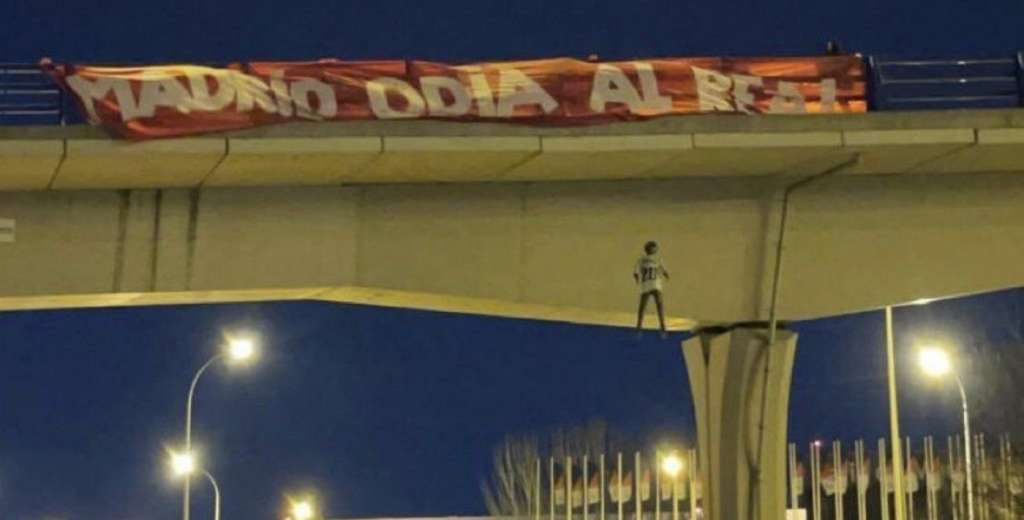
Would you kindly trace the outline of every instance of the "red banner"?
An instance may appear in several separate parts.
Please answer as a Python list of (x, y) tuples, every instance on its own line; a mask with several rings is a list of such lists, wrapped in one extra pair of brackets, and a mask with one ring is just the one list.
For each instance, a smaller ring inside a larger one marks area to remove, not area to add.
[(434, 119), (472, 122), (497, 121), (545, 125), (574, 125), (636, 120), (660, 116), (720, 112), (746, 114), (798, 114), (866, 111), (863, 61), (854, 55), (797, 58), (675, 58), (609, 62), (581, 61), (567, 58), (458, 65), (417, 61), (381, 61), (251, 62), (219, 68), (190, 65), (111, 67), (41, 63), (54, 79), (77, 100), (88, 120), (124, 138), (141, 139), (180, 136), (295, 121), (337, 121), (407, 119)]

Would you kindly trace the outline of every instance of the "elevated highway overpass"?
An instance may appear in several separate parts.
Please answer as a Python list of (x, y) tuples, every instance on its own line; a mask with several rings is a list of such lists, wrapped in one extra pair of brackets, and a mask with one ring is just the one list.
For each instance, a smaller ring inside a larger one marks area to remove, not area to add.
[(1, 245), (0, 309), (76, 305), (310, 297), (373, 292), (380, 303), (405, 298), (448, 309), (455, 300), (470, 310), (486, 302), (494, 313), (627, 325), (635, 304), (630, 270), (644, 240), (658, 239), (674, 276), (668, 294), (674, 329), (686, 329), (699, 322), (734, 322), (767, 319), (777, 242), (780, 195), (785, 185), (859, 158), (859, 162), (797, 192), (792, 201), (777, 311), (781, 319), (799, 319), (855, 311), (917, 298), (994, 289), (1024, 284), (1024, 207), (1021, 153), (1024, 149), (1024, 109), (802, 117), (705, 116), (570, 129), (432, 122), (395, 122), (292, 125), (204, 137), (135, 143), (111, 140), (90, 127), (0, 128), (0, 217), (16, 220), (15, 242)]
[[(672, 275), (666, 298), (673, 330), (704, 329), (683, 345), (696, 405), (709, 508), (723, 518), (745, 518), (750, 504), (745, 499), (759, 467), (764, 491), (752, 503), (769, 519), (783, 509), (787, 391), (796, 337), (782, 330), (770, 345), (763, 321), (801, 319), (858, 311), (910, 300), (1024, 285), (1024, 110), (969, 110), (800, 117), (701, 116), (569, 129), (441, 122), (300, 124), (194, 138), (134, 143), (115, 141), (87, 127), (0, 128), (0, 218), (14, 219), (13, 241), (0, 244), (0, 310), (297, 299), (314, 299), (619, 326), (631, 325), (637, 298), (630, 271), (644, 241), (656, 239)], [(764, 425), (764, 449), (750, 454), (759, 422)]]

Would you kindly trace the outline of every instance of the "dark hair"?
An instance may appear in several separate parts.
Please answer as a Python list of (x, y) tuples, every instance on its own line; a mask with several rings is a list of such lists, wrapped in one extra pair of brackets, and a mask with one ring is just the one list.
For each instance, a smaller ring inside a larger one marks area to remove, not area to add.
[(645, 243), (644, 247), (644, 251), (649, 254), (651, 253), (651, 250), (657, 247), (657, 243), (654, 241), (649, 241)]

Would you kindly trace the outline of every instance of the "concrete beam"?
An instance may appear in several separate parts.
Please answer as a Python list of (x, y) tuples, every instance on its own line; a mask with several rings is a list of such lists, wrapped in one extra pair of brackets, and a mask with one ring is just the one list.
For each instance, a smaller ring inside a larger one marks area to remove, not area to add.
[(188, 138), (152, 141), (138, 143), (106, 139), (66, 140), (67, 152), (65, 160), (51, 184), (52, 189), (129, 189), (197, 186), (227, 154), (227, 141), (223, 138)]
[[(41, 296), (0, 297), (0, 310), (31, 310), (108, 307), (197, 304), (308, 300), (454, 313), (486, 315), (518, 319), (525, 319), (620, 327), (631, 327), (635, 321), (635, 315), (629, 313), (596, 311), (592, 309), (563, 306), (531, 304), (489, 299), (460, 297), (440, 294), (420, 293), (374, 288), (348, 286), (344, 287), (313, 287), (293, 289), (236, 290), (168, 292), (136, 292)], [(697, 324), (685, 318), (666, 316), (666, 328), (672, 331), (691, 331)], [(655, 328), (655, 324), (649, 323), (645, 328)]]
[[(844, 151), (860, 153), (861, 163), (848, 172), (854, 174), (889, 174), (909, 172), (932, 172), (932, 165), (959, 151), (974, 146), (976, 138), (974, 128), (951, 128), (945, 129), (885, 130), (843, 131)], [(974, 171), (971, 165), (965, 165), (964, 173)]]
[(26, 190), (42, 190), (48, 188), (53, 177), (64, 157), (64, 141), (52, 139), (40, 140), (16, 139), (0, 140), (0, 185), (2, 189), (15, 191)]
[(315, 139), (289, 138), (237, 138), (228, 140), (228, 152), (225, 158), (203, 181), (203, 186), (269, 186), (292, 185), (325, 185), (351, 181), (383, 152), (383, 139), (376, 137), (326, 137)]
[(693, 148), (693, 136), (688, 134), (679, 135), (613, 136), (542, 137), (540, 153), (501, 176), (501, 180), (510, 181), (578, 180), (594, 178), (609, 179), (624, 179), (648, 176), (650, 171)]
[[(974, 173), (1023, 170), (1016, 160), (1022, 146), (1018, 137), (1024, 129), (1024, 110), (899, 112), (794, 117), (774, 116), (732, 116), (668, 117), (648, 121), (568, 128), (480, 123), (469, 124), (434, 121), (392, 121), (337, 123), (297, 123), (207, 136), (142, 143), (115, 142), (90, 127), (30, 127), (16, 132), (0, 128), (0, 163), (22, 173), (0, 176), (0, 190), (43, 189), (115, 189), (223, 186), (330, 185), (340, 183), (376, 183), (600, 180), (730, 176), (804, 175), (839, 157), (860, 153), (863, 163), (851, 173), (876, 174), (929, 173)], [(54, 142), (61, 142), (59, 174), (44, 185), (40, 180), (56, 160)]]
[[(767, 317), (766, 282), (772, 280), (777, 232), (776, 192), (786, 179), (766, 176), (586, 182), (439, 184), (255, 188), (209, 188), (201, 190), (42, 191), (0, 193), (0, 217), (16, 219), (17, 240), (0, 246), (0, 296), (40, 296), (124, 292), (192, 292), (356, 286), (632, 315), (638, 298), (630, 273), (644, 241), (658, 240), (672, 277), (665, 296), (670, 314), (703, 323), (748, 321)], [(1023, 174), (839, 175), (797, 191), (791, 199), (778, 311), (780, 319), (798, 319), (858, 311), (919, 298), (963, 294), (1024, 285), (1024, 178)]]
[(536, 137), (385, 137), (382, 155), (350, 182), (367, 182), (371, 183), (484, 181), (493, 180), (540, 152), (540, 139)]

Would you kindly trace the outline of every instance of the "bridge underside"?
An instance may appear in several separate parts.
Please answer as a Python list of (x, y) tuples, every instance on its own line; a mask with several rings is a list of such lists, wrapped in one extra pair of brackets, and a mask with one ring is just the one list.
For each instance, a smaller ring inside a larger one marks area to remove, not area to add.
[[(621, 327), (634, 326), (636, 317), (633, 313), (596, 310), (566, 306), (523, 303), (501, 300), (361, 287), (322, 287), (266, 289), (163, 292), (125, 292), (44, 296), (0, 297), (0, 310), (34, 310), (109, 307), (261, 302), (270, 301), (316, 301), (465, 314), (477, 314), (498, 317)], [(666, 320), (666, 328), (673, 331), (693, 330), (698, 324), (688, 319), (668, 316)], [(656, 325), (648, 321), (644, 328), (652, 328)]]
[[(618, 326), (631, 325), (638, 295), (630, 273), (644, 241), (659, 240), (671, 278), (665, 295), (672, 329), (766, 320), (777, 288), (777, 316), (784, 320), (840, 314), (918, 299), (1024, 286), (1024, 110), (995, 112), (881, 113), (836, 117), (691, 117), (579, 129), (424, 123), (297, 125), (206, 137), (135, 144), (112, 141), (88, 128), (0, 129), (0, 200), (0, 218), (14, 220), (14, 233), (0, 233), (0, 267), (0, 310), (97, 306), (309, 299)], [(697, 410), (702, 468), (712, 513), (782, 518), (788, 384), (797, 337), (757, 326), (706, 328), (683, 346)], [(834, 169), (834, 173), (790, 193), (783, 241), (782, 207), (788, 185)]]
[(1002, 110), (805, 117), (705, 116), (572, 129), (428, 122), (301, 124), (204, 137), (137, 143), (115, 142), (87, 127), (0, 129), (0, 217), (16, 220), (15, 242), (1, 245), (0, 308), (293, 298), (330, 294), (332, 288), (368, 288), (418, 296), (381, 298), (401, 307), (422, 300), (424, 308), (494, 309), (495, 314), (625, 325), (636, 304), (630, 271), (643, 241), (658, 239), (673, 277), (667, 293), (673, 328), (686, 329), (693, 324), (757, 320), (767, 317), (779, 230), (780, 201), (784, 186), (858, 157), (859, 163), (793, 194), (780, 287), (779, 317), (793, 319), (844, 313), (907, 300), (1024, 285), (1024, 175), (1024, 111)]

